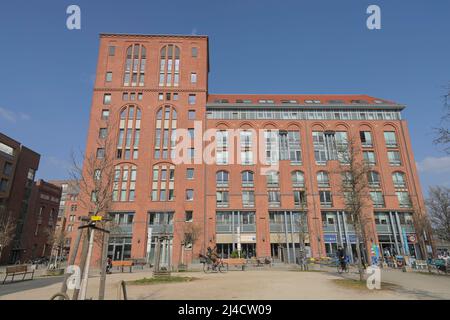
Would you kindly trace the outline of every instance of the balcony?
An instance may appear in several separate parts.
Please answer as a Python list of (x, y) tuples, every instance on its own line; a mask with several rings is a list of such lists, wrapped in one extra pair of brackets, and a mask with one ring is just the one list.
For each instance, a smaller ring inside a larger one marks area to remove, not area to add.
[(173, 232), (173, 224), (157, 224), (153, 225), (149, 225), (152, 229), (152, 234), (161, 234), (168, 233), (172, 234)]
[(323, 232), (337, 232), (338, 230), (337, 225), (335, 224), (324, 224), (322, 228), (323, 230)]
[(411, 224), (401, 224), (402, 231), (404, 229), (406, 233), (415, 233), (415, 229), (413, 225)]
[(112, 227), (111, 233), (116, 235), (117, 234), (131, 234), (132, 232), (132, 224), (122, 224), (120, 225), (116, 225)]
[[(292, 227), (291, 225), (288, 221), (287, 225), (287, 229), (286, 230), (286, 225), (283, 223), (277, 223), (271, 222), (270, 225), (270, 232), (273, 233), (295, 232), (299, 232), (299, 226), (297, 223), (293, 223)], [(305, 230), (306, 232), (308, 231), (306, 230)]]
[[(232, 233), (233, 229), (233, 227), (231, 223), (229, 224), (216, 224), (216, 233)], [(241, 224), (240, 227), (241, 228), (240, 233), (252, 233), (256, 232), (256, 225), (254, 224)], [(234, 233), (237, 233), (237, 225), (235, 225), (234, 228)]]
[(386, 233), (390, 234), (392, 233), (392, 229), (390, 225), (386, 224), (378, 224), (377, 223), (376, 228), (377, 233)]

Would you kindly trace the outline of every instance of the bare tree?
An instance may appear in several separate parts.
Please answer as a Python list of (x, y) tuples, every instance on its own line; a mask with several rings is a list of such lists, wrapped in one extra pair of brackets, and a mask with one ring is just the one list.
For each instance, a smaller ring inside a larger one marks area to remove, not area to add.
[(362, 242), (364, 249), (366, 242), (366, 229), (371, 221), (369, 216), (365, 213), (365, 209), (370, 207), (370, 198), (368, 181), (367, 177), (370, 170), (369, 165), (364, 161), (361, 150), (354, 136), (349, 136), (346, 143), (339, 151), (341, 161), (338, 170), (342, 178), (339, 187), (340, 191), (344, 198), (345, 202), (345, 210), (349, 217), (349, 222), (354, 228), (356, 239), (356, 251), (358, 263), (358, 269), (360, 281), (364, 280), (364, 270), (362, 262), (363, 256), (360, 245)]
[(1, 258), (4, 247), (5, 248), (10, 244), (14, 237), (15, 228), (16, 226), (14, 222), (14, 219), (12, 218), (10, 213), (7, 213), (6, 207), (2, 205), (0, 205), (0, 258)]
[(445, 187), (441, 186), (437, 186), (429, 188), (429, 197), (426, 202), (428, 209), (432, 227), (436, 235), (441, 239), (446, 241), (450, 241), (450, 188)]
[[(102, 217), (102, 221), (96, 223), (97, 226), (106, 229), (109, 227), (108, 216), (114, 196), (114, 190), (118, 190), (118, 186), (115, 188), (115, 175), (116, 143), (115, 134), (117, 128), (109, 121), (96, 126), (101, 129), (96, 141), (95, 146), (88, 146), (85, 155), (81, 151), (78, 158), (76, 154), (72, 153), (72, 168), (69, 173), (72, 180), (76, 182), (79, 193), (79, 201), (83, 209), (92, 216), (98, 216)], [(101, 253), (100, 265), (101, 275), (99, 297), (101, 300), (104, 296), (104, 292), (106, 275), (106, 262), (108, 235), (97, 234), (92, 230), (93, 235), (88, 238), (87, 232), (84, 241), (89, 241), (88, 251), (83, 250), (82, 255), (87, 255), (87, 270), (83, 270), (84, 274), (84, 281), (87, 282), (87, 275), (89, 271), (89, 263), (94, 241), (100, 247)], [(87, 290), (84, 286), (83, 291)]]
[(49, 227), (46, 232), (48, 233), (47, 242), (51, 247), (51, 252), (49, 268), (52, 264), (52, 260), (54, 260), (53, 266), (56, 268), (60, 267), (59, 266), (59, 261), (62, 255), (65, 243), (65, 240), (67, 236), (67, 233), (62, 227), (54, 229)]
[(414, 218), (414, 222), (417, 238), (421, 251), (423, 259), (427, 258), (427, 254), (428, 252), (427, 247), (427, 243), (431, 245), (432, 241), (431, 240), (431, 230), (432, 230), (430, 221), (425, 211), (420, 209), (418, 205), (414, 204), (413, 203)]
[(299, 261), (302, 269), (307, 270), (306, 255), (306, 239), (308, 235), (308, 230), (306, 214), (307, 216), (307, 192), (305, 187), (301, 194), (304, 195), (300, 197), (300, 204), (299, 209), (300, 213), (297, 219), (296, 223), (298, 227), (298, 231), (299, 241), (300, 252)]
[(436, 133), (436, 137), (434, 141), (435, 144), (444, 146), (444, 151), (448, 154), (450, 154), (450, 126), (449, 128), (450, 122), (450, 84), (446, 90), (448, 92), (443, 96), (444, 102), (444, 107), (445, 109), (444, 114), (441, 119), (441, 127), (435, 129)]
[(181, 247), (182, 252), (181, 255), (181, 264), (184, 265), (186, 249), (191, 249), (193, 252), (195, 243), (197, 242), (201, 234), (202, 230), (202, 228), (198, 225), (197, 225), (192, 222), (185, 222), (181, 230), (182, 234), (181, 237), (182, 238)]

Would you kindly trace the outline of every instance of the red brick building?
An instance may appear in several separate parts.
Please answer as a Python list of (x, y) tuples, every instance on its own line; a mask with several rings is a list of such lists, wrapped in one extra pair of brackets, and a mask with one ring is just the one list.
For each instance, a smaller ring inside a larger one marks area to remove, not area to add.
[(0, 222), (8, 220), (12, 221), (14, 225), (12, 236), (13, 240), (8, 245), (2, 249), (0, 264), (14, 263), (18, 261), (23, 262), (38, 257), (47, 256), (49, 252), (48, 235), (52, 233), (56, 220), (59, 200), (61, 192), (60, 188), (40, 180), (35, 182), (35, 175), (39, 165), (40, 155), (22, 145), (18, 142), (0, 133)]
[[(416, 212), (425, 209), (406, 122), (400, 117), (404, 106), (394, 102), (365, 95), (258, 95), (208, 94), (209, 56), (207, 36), (143, 35), (101, 34), (86, 153), (102, 157), (105, 152), (98, 143), (112, 123), (115, 149), (115, 181), (112, 194), (113, 207), (110, 213), (123, 230), (109, 241), (109, 253), (114, 259), (141, 258), (153, 260), (156, 237), (169, 233), (171, 241), (163, 247), (163, 263), (169, 259), (175, 264), (195, 259), (209, 246), (216, 246), (220, 255), (227, 257), (239, 249), (244, 257), (270, 256), (277, 261), (294, 262), (299, 250), (299, 217), (304, 217), (307, 224), (306, 247), (310, 256), (321, 257), (334, 254), (338, 245), (344, 245), (352, 257), (356, 248), (354, 231), (348, 222), (343, 197), (338, 188), (341, 176), (335, 172), (341, 160), (340, 148), (349, 137), (357, 137), (364, 159), (372, 167), (369, 177), (371, 204), (366, 213), (371, 219), (366, 231), (368, 253), (373, 244), (383, 251), (421, 256), (415, 228)], [(191, 223), (201, 232), (193, 247), (182, 249), (183, 236)], [(214, 161), (201, 155), (215, 139)], [(179, 145), (184, 143), (186, 160), (179, 162)], [(98, 262), (98, 247), (93, 260)]]
[(56, 234), (62, 229), (65, 237), (62, 253), (64, 257), (69, 253), (72, 240), (76, 234), (77, 230), (74, 226), (77, 218), (78, 206), (78, 199), (79, 189), (76, 183), (72, 180), (52, 180), (48, 182), (60, 187), (62, 191), (59, 207), (57, 222), (55, 230)]

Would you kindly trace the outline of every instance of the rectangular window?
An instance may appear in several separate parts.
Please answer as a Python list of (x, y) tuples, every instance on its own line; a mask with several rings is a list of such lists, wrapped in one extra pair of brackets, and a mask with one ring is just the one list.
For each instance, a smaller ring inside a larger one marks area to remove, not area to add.
[(364, 161), (369, 165), (375, 165), (376, 163), (375, 157), (375, 153), (372, 151), (364, 151), (363, 154)]
[(179, 97), (178, 93), (173, 93), (173, 99), (174, 101), (178, 101), (178, 97)]
[(216, 192), (216, 206), (219, 207), (228, 207), (229, 201), (229, 195), (228, 191), (218, 191), (220, 192)]
[(192, 57), (196, 58), (198, 55), (198, 48), (196, 47), (192, 47), (191, 49), (191, 53)]
[(399, 151), (388, 151), (388, 155), (389, 163), (391, 166), (400, 166), (401, 164), (400, 154)]
[(371, 191), (370, 194), (373, 204), (374, 207), (383, 207), (385, 206), (384, 197), (381, 191)]
[(191, 73), (191, 75), (190, 80), (192, 84), (196, 84), (197, 82), (197, 73)]
[(101, 119), (104, 120), (108, 120), (109, 118), (110, 111), (108, 109), (104, 109), (102, 110)]
[(194, 128), (188, 128), (188, 132), (189, 136), (190, 139), (194, 139)]
[(360, 131), (360, 136), (361, 142), (363, 147), (372, 147), (372, 137), (371, 132), (367, 131)]
[(2, 178), (0, 182), (0, 192), (6, 192), (6, 191), (8, 187), (8, 181), (9, 180), (5, 179)]
[(389, 131), (385, 131), (384, 134), (385, 142), (387, 147), (397, 147), (397, 141), (396, 137), (395, 132)]
[(189, 94), (188, 101), (189, 105), (194, 105), (196, 102), (196, 95), (194, 94)]
[(278, 191), (270, 191), (269, 190), (268, 195), (269, 206), (273, 207), (276, 206), (276, 207), (280, 206), (280, 192)]
[(103, 148), (98, 148), (96, 154), (97, 159), (103, 159), (105, 156), (105, 149)]
[(111, 104), (111, 94), (104, 94), (103, 103), (104, 105), (108, 105)]
[(410, 197), (408, 193), (408, 192), (399, 191), (397, 192), (396, 193), (399, 203), (400, 207), (410, 207), (412, 206)]
[(114, 56), (115, 54), (115, 48), (117, 47), (113, 46), (109, 46), (108, 48), (108, 52), (109, 56)]
[(12, 173), (13, 168), (13, 164), (8, 162), (5, 162), (3, 170), (3, 174), (7, 176), (10, 176)]
[(101, 139), (105, 139), (107, 136), (107, 128), (100, 128), (99, 131), (99, 138)]
[(187, 189), (186, 192), (186, 200), (189, 201), (193, 201), (194, 197), (194, 190), (192, 189)]
[(159, 93), (158, 96), (158, 100), (161, 101), (164, 99), (164, 94), (163, 93)]
[(320, 198), (320, 202), (322, 207), (332, 207), (332, 196), (330, 191), (319, 191)]
[(188, 119), (191, 120), (195, 120), (196, 118), (196, 111), (194, 110), (189, 110), (188, 113)]
[(185, 222), (192, 222), (193, 220), (193, 211), (185, 211)]
[(105, 78), (106, 82), (111, 82), (112, 80), (112, 72), (107, 72), (106, 75), (106, 80)]
[(187, 168), (186, 171), (186, 179), (190, 180), (194, 179), (194, 168)]
[(243, 206), (246, 207), (254, 207), (255, 203), (255, 200), (254, 191), (243, 191), (242, 194), (242, 198)]
[(306, 199), (305, 192), (303, 191), (294, 191), (294, 205), (297, 206), (306, 206)]

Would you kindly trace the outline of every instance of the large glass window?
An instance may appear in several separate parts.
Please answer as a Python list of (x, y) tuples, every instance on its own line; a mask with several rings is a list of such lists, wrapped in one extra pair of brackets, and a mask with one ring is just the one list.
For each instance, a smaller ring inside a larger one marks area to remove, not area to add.
[(154, 149), (154, 159), (167, 159), (171, 158), (172, 159), (175, 155), (175, 150), (177, 139), (177, 112), (171, 105), (167, 105), (162, 107), (157, 111), (156, 118), (155, 144)]
[(216, 183), (217, 187), (227, 187), (229, 182), (229, 173), (226, 171), (218, 171), (216, 174)]
[(327, 172), (323, 171), (319, 171), (317, 174), (317, 178), (318, 186), (321, 187), (329, 187), (330, 185), (329, 176)]
[(254, 175), (252, 171), (244, 171), (241, 173), (242, 183), (242, 187), (253, 187), (254, 185)]
[(135, 44), (128, 47), (126, 54), (125, 66), (124, 81), (124, 86), (144, 86), (145, 72), (147, 59), (146, 52), (146, 48), (139, 44)]
[(116, 158), (121, 159), (129, 160), (138, 158), (139, 143), (140, 135), (141, 114), (141, 110), (138, 106), (130, 105), (122, 109), (120, 116), (119, 128)]
[(391, 131), (385, 131), (384, 134), (385, 142), (387, 147), (397, 147), (397, 141), (395, 132)]
[(394, 172), (392, 175), (393, 182), (395, 187), (398, 188), (405, 188), (406, 186), (406, 175), (402, 172)]
[(291, 178), (293, 186), (294, 187), (304, 187), (305, 183), (304, 179), (304, 175), (302, 171), (300, 171), (296, 170), (298, 171), (293, 171), (291, 174)]
[(163, 47), (160, 51), (160, 61), (159, 82), (159, 86), (179, 86), (180, 76), (180, 47), (170, 44)]

